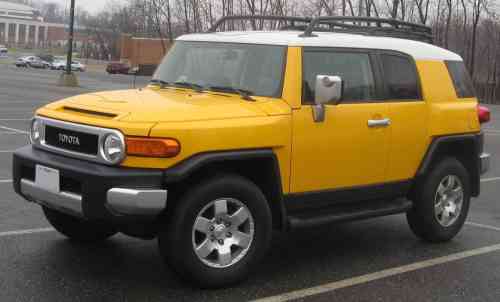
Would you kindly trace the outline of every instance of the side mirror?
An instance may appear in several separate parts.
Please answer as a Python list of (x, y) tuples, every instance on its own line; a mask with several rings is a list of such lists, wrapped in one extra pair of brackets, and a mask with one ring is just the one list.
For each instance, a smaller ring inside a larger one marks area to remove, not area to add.
[(342, 96), (343, 83), (341, 77), (337, 76), (318, 75), (316, 76), (315, 91), (315, 105), (313, 105), (313, 117), (315, 122), (320, 122), (324, 121), (325, 109), (323, 104), (332, 103), (336, 105), (340, 103)]

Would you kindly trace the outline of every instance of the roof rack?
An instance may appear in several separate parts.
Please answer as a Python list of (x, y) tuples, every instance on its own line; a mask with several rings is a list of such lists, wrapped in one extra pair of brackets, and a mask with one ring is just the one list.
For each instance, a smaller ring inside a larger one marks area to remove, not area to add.
[[(302, 17), (284, 16), (262, 15), (233, 15), (229, 16), (226, 16), (219, 19), (217, 21), (212, 27), (207, 30), (207, 32), (215, 32), (218, 28), (222, 28), (229, 21), (252, 21), (255, 25), (254, 21), (276, 21), (279, 25), (283, 25), (278, 29), (283, 30), (288, 30), (298, 28), (306, 28), (308, 24), (312, 21), (312, 18)], [(297, 26), (296, 23), (303, 23), (303, 26)]]
[(425, 25), (390, 19), (370, 17), (327, 16), (329, 17), (318, 17), (312, 20), (302, 35), (304, 37), (309, 37), (314, 36), (313, 31), (325, 31), (344, 32), (377, 36), (384, 36), (401, 38), (421, 41), (429, 43), (433, 43), (432, 29)]
[(401, 38), (433, 43), (432, 29), (424, 25), (391, 19), (368, 17), (330, 16), (312, 18), (304, 17), (280, 16), (248, 15), (236, 15), (232, 16), (226, 16), (218, 20), (207, 32), (214, 32), (223, 28), (228, 21), (232, 21), (234, 29), (234, 21), (251, 21), (253, 28), (257, 27), (254, 21), (260, 21), (262, 26), (262, 21), (276, 21), (273, 26), (279, 25), (279, 30), (300, 30), (305, 31), (299, 36), (304, 37), (312, 37), (317, 36), (312, 32), (338, 32), (358, 34), (373, 36), (381, 36)]

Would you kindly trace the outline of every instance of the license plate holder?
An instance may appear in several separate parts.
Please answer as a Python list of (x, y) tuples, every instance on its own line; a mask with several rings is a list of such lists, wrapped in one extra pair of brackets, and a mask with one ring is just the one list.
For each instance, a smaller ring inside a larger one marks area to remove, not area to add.
[(35, 182), (38, 187), (43, 188), (49, 191), (57, 193), (60, 191), (60, 175), (59, 170), (51, 168), (41, 165), (36, 165)]

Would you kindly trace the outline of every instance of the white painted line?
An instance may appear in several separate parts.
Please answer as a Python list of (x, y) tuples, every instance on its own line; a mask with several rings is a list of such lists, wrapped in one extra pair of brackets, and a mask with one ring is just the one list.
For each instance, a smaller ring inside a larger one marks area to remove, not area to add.
[(0, 129), (8, 130), (9, 131), (18, 133), (23, 134), (28, 134), (28, 132), (26, 131), (17, 129), (4, 126), (1, 126), (0, 124)]
[(343, 280), (333, 282), (305, 289), (293, 291), (286, 293), (260, 299), (254, 300), (254, 302), (270, 302), (287, 301), (309, 297), (315, 295), (322, 294), (337, 290), (382, 279), (393, 276), (415, 271), (443, 264), (489, 253), (500, 251), (500, 244), (496, 244), (484, 247), (461, 252), (445, 256), (417, 262), (410, 264), (392, 268)]
[(500, 133), (500, 130), (498, 130), (490, 128), (487, 128), (483, 131), (487, 132), (496, 133)]
[(497, 227), (489, 225), (481, 224), (469, 221), (468, 221), (464, 224), (468, 225), (481, 228), (487, 229), (491, 230), (500, 231), (500, 227)]
[(33, 234), (40, 233), (51, 232), (56, 231), (52, 228), (38, 228), (34, 229), (16, 230), (12, 231), (0, 232), (0, 237), (16, 236), (20, 235)]
[(0, 150), (0, 153), (12, 153), (16, 150)]
[(494, 177), (490, 178), (484, 178), (479, 181), (483, 182), (487, 182), (496, 181), (500, 181), (500, 177)]
[(0, 121), (31, 121), (31, 119), (29, 118), (0, 118)]
[(11, 183), (12, 181), (12, 179), (2, 179), (4, 180), (0, 179), (0, 183)]

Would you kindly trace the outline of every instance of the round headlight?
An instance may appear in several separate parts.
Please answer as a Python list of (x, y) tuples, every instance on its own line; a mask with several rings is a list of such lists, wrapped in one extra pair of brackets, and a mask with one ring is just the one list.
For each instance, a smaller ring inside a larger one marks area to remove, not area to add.
[(103, 148), (102, 149), (104, 158), (111, 164), (116, 164), (120, 162), (124, 158), (125, 152), (125, 147), (123, 139), (119, 136), (115, 134), (110, 134), (105, 137), (103, 144)]
[(30, 130), (30, 140), (32, 144), (35, 144), (39, 142), (41, 137), (42, 123), (39, 119), (35, 118), (31, 121)]

